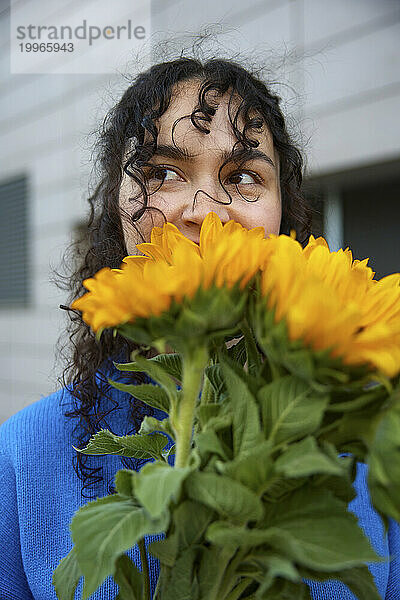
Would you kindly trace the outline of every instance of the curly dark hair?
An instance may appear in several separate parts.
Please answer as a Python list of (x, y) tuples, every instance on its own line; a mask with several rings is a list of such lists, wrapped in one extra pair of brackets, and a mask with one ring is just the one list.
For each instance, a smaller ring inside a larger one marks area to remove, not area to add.
[[(174, 93), (174, 86), (180, 82), (195, 80), (199, 82), (198, 106), (190, 116), (193, 125), (200, 131), (207, 133), (206, 123), (211, 121), (215, 110), (207, 101), (207, 92), (211, 90), (239, 98), (240, 102), (234, 118), (228, 117), (236, 138), (246, 150), (259, 144), (247, 136), (249, 130), (259, 128), (264, 121), (272, 135), (274, 147), (279, 155), (282, 208), (281, 233), (289, 234), (293, 228), (296, 232), (296, 237), (303, 246), (307, 243), (311, 229), (311, 207), (302, 194), (303, 158), (288, 132), (280, 106), (281, 98), (273, 93), (256, 75), (233, 60), (214, 58), (203, 60), (181, 53), (178, 58), (154, 65), (137, 75), (118, 103), (107, 115), (103, 123), (98, 142), (98, 163), (100, 167), (100, 178), (94, 192), (88, 199), (90, 209), (85, 236), (87, 246), (84, 253), (78, 239), (64, 255), (64, 263), (72, 266), (63, 288), (70, 290), (69, 302), (86, 292), (81, 283), (103, 267), (117, 268), (127, 254), (121, 218), (128, 218), (140, 236), (140, 232), (134, 225), (149, 208), (143, 166), (156, 150), (158, 132), (155, 122), (167, 110)], [(83, 447), (91, 436), (99, 429), (99, 424), (111, 411), (101, 413), (100, 399), (111, 396), (111, 389), (100, 367), (112, 364), (111, 359), (128, 360), (131, 352), (140, 347), (118, 335), (114, 338), (112, 331), (104, 331), (99, 342), (78, 313), (70, 310), (67, 330), (70, 356), (64, 355), (66, 365), (59, 382), (70, 390), (76, 409), (65, 413), (65, 417), (79, 417), (80, 434), (79, 447)], [(121, 215), (119, 204), (119, 191), (124, 172), (130, 175), (140, 187), (143, 204), (133, 215)], [(89, 456), (78, 453), (74, 458), (74, 470), (84, 483), (81, 492), (90, 484), (103, 479), (95, 475), (100, 470), (84, 466)], [(131, 406), (129, 418), (133, 427), (127, 434), (136, 431), (147, 407), (136, 401)], [(123, 465), (129, 468), (138, 468), (137, 462), (121, 457)], [(144, 382), (144, 373), (131, 373), (133, 382)], [(65, 346), (65, 331), (58, 341), (59, 350)], [(146, 131), (150, 134), (153, 144), (144, 143)], [(147, 348), (141, 353), (147, 357), (152, 356), (152, 349)], [(243, 132), (238, 127), (238, 116), (243, 117)], [(115, 410), (119, 402), (111, 399)], [(249, 112), (258, 115), (250, 118)]]

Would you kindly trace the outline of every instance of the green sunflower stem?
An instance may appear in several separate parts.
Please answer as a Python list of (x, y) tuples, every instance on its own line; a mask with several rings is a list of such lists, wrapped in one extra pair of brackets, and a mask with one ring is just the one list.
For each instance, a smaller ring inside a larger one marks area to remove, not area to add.
[(183, 374), (182, 385), (183, 395), (178, 408), (177, 421), (175, 426), (176, 432), (176, 455), (175, 466), (179, 468), (187, 466), (190, 453), (193, 428), (194, 414), (203, 378), (204, 369), (208, 361), (208, 351), (206, 345), (201, 345), (198, 347), (187, 351), (183, 353)]
[(143, 580), (143, 600), (151, 600), (150, 587), (150, 581), (149, 568), (146, 550), (144, 538), (138, 541), (138, 544), (142, 566)]

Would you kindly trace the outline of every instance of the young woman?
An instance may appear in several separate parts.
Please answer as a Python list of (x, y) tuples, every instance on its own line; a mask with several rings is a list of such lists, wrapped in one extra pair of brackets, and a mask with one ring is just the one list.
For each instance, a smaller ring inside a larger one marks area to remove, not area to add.
[[(240, 65), (229, 60), (215, 59), (203, 63), (197, 59), (181, 57), (176, 60), (155, 65), (138, 76), (105, 120), (99, 143), (100, 180), (93, 196), (89, 198), (88, 247), (82, 256), (78, 247), (72, 261), (78, 267), (68, 280), (69, 302), (85, 292), (81, 282), (104, 266), (119, 267), (125, 255), (139, 253), (135, 244), (149, 240), (152, 227), (169, 220), (194, 242), (198, 242), (201, 225), (208, 211), (217, 212), (223, 224), (233, 218), (247, 228), (263, 226), (266, 233), (288, 233), (295, 228), (297, 239), (305, 246), (310, 233), (311, 210), (301, 193), (303, 163), (301, 154), (289, 136), (277, 97), (261, 81)], [(127, 361), (135, 345), (106, 331), (99, 343), (77, 313), (70, 313), (69, 338), (71, 353), (63, 378), (63, 386), (58, 392), (27, 407), (9, 419), (0, 429), (0, 598), (19, 600), (49, 600), (56, 597), (52, 582), (52, 572), (73, 547), (68, 526), (75, 511), (88, 500), (110, 494), (115, 473), (121, 467), (140, 469), (140, 462), (113, 456), (90, 456), (77, 453), (72, 446), (83, 448), (92, 434), (104, 427), (122, 436), (137, 431), (144, 414), (151, 414), (151, 409), (107, 384), (107, 377), (123, 381), (125, 376), (113, 367), (112, 360)], [(365, 472), (361, 467), (357, 481), (357, 497), (350, 508), (358, 514), (361, 524), (378, 552), (384, 556), (400, 551), (397, 524), (391, 523), (388, 535), (384, 535), (381, 522), (371, 506), (365, 481)], [(391, 565), (387, 562), (371, 567), (383, 599), (390, 600), (400, 597), (398, 560)], [(314, 599), (349, 600), (355, 597), (344, 587), (336, 582), (310, 583)], [(109, 577), (92, 598), (108, 600), (116, 596), (117, 588)], [(149, 559), (153, 591), (157, 580), (158, 565), (150, 555)], [(138, 382), (146, 381), (144, 374), (128, 374)], [(137, 548), (128, 553), (139, 564)]]

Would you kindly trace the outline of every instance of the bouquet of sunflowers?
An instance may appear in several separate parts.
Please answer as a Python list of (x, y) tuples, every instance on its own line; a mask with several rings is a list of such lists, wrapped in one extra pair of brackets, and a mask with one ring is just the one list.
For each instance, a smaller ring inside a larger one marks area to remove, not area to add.
[[(355, 496), (353, 485), (358, 461), (368, 464), (368, 483), (373, 505), (387, 525), (388, 517), (400, 521), (400, 273), (376, 281), (367, 260), (353, 260), (350, 249), (330, 252), (325, 239), (312, 237), (304, 250), (292, 234), (266, 237), (262, 226), (248, 231), (233, 220), (223, 226), (215, 213), (209, 213), (202, 224), (199, 247), (170, 223), (152, 230), (151, 242), (137, 245), (143, 256), (126, 256), (120, 269), (104, 268), (83, 283), (89, 292), (73, 303), (97, 335), (109, 327), (136, 343), (154, 347), (162, 353), (149, 360), (134, 352), (131, 363), (115, 365), (122, 371), (145, 371), (156, 384), (113, 384), (169, 415), (164, 421), (145, 416), (138, 434), (119, 437), (106, 430), (99, 431), (81, 452), (92, 454), (118, 454), (152, 459), (138, 472), (122, 468), (115, 475), (116, 494), (95, 500), (79, 509), (70, 523), (74, 546), (54, 572), (53, 581), (59, 600), (71, 600), (82, 575), (85, 580), (81, 599), (86, 600), (110, 574), (119, 587), (118, 600), (151, 600), (144, 536), (161, 533), (166, 537), (149, 545), (149, 551), (162, 565), (153, 600), (311, 599), (306, 580), (339, 579), (362, 600), (380, 599), (366, 564), (379, 559), (347, 505)], [(138, 543), (143, 568), (141, 572), (125, 553)], [(227, 349), (226, 340), (241, 336), (239, 343)], [(176, 352), (165, 353), (168, 343)], [(175, 445), (165, 451), (171, 437)], [(174, 465), (167, 460), (175, 453)]]

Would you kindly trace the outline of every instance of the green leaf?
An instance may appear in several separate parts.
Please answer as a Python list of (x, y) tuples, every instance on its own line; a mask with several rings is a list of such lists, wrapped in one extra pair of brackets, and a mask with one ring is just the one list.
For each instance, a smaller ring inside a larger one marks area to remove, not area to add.
[(275, 465), (276, 472), (290, 478), (309, 476), (315, 474), (325, 474), (342, 476), (345, 472), (345, 465), (341, 463), (339, 458), (333, 459), (321, 451), (313, 437), (310, 436), (299, 442), (291, 444), (287, 450), (276, 460)]
[(163, 388), (152, 384), (142, 384), (138, 385), (134, 384), (126, 384), (109, 380), (110, 383), (117, 389), (121, 391), (126, 392), (150, 406), (154, 408), (168, 413), (170, 409), (169, 399), (167, 394)]
[(303, 486), (307, 480), (307, 477), (299, 478), (294, 478), (290, 479), (282, 477), (276, 476), (271, 478), (271, 480), (267, 482), (263, 496), (263, 499), (269, 502), (275, 503), (280, 502), (286, 497), (293, 493), (297, 489)]
[(205, 428), (209, 420), (214, 417), (218, 416), (221, 410), (221, 405), (213, 402), (206, 404), (199, 404), (196, 408), (196, 417), (200, 423), (201, 429)]
[(314, 373), (315, 368), (312, 354), (309, 349), (302, 348), (295, 350), (290, 350), (283, 353), (282, 360), (282, 364), (295, 376), (307, 381), (315, 378)]
[(217, 455), (224, 460), (229, 460), (227, 453), (229, 450), (221, 441), (218, 437), (216, 432), (212, 429), (208, 429), (208, 430), (201, 432), (195, 436), (195, 444), (198, 449), (203, 460), (208, 460), (209, 456), (213, 454)]
[(197, 555), (197, 548), (188, 548), (182, 555), (178, 557), (168, 579), (167, 585), (164, 584), (161, 589), (161, 596), (163, 600), (196, 600), (198, 597), (198, 584), (196, 580), (193, 576), (194, 563)]
[[(153, 339), (146, 329), (147, 320), (143, 319), (137, 319), (136, 324), (128, 323), (118, 325), (115, 329), (124, 337), (133, 341), (137, 344), (151, 346)], [(144, 325), (144, 327), (140, 327), (140, 320)]]
[(168, 535), (166, 539), (154, 541), (148, 545), (148, 550), (156, 559), (160, 560), (161, 564), (165, 565), (168, 567), (173, 567), (174, 563), (175, 563), (179, 547), (178, 532), (173, 533)]
[(260, 496), (269, 484), (273, 470), (272, 465), (272, 461), (270, 457), (271, 445), (268, 441), (264, 441), (251, 451), (239, 456), (232, 461), (216, 463), (216, 467), (220, 473), (239, 482)]
[(276, 553), (263, 551), (265, 552), (250, 557), (255, 564), (260, 567), (264, 575), (262, 582), (258, 590), (257, 596), (261, 596), (269, 590), (277, 577), (282, 578), (295, 583), (300, 582), (301, 578), (299, 573), (292, 562), (283, 556)]
[(302, 582), (295, 583), (284, 579), (276, 579), (272, 587), (267, 590), (267, 592), (262, 593), (260, 592), (256, 593), (257, 600), (290, 600), (294, 599), (299, 600), (313, 600), (308, 586)]
[[(350, 525), (345, 518), (328, 518), (330, 527), (326, 526), (324, 530), (325, 537), (319, 536), (311, 528), (316, 526), (312, 519), (307, 519), (303, 525), (296, 532), (294, 527), (289, 531), (280, 527), (271, 527), (265, 541), (278, 551), (285, 553), (298, 563), (314, 569), (325, 571), (334, 571), (355, 566), (360, 566), (367, 562), (377, 561), (379, 559), (368, 545), (368, 540), (363, 535), (361, 530), (355, 530), (358, 525), (354, 524), (351, 530), (344, 530)], [(340, 536), (342, 531), (346, 532), (341, 541)], [(336, 531), (332, 527), (339, 527)]]
[(206, 540), (216, 545), (232, 549), (240, 547), (243, 548), (251, 548), (265, 544), (265, 542), (269, 540), (270, 536), (269, 530), (257, 529), (256, 528), (250, 529), (246, 527), (234, 525), (225, 521), (213, 521), (206, 531)]
[(277, 504), (265, 505), (265, 516), (262, 522), (267, 542), (280, 553), (290, 557), (301, 565), (319, 571), (335, 571), (365, 564), (365, 563), (380, 560), (372, 548), (368, 539), (359, 527), (356, 516), (349, 512), (345, 503), (337, 499), (327, 490), (315, 490), (304, 488), (294, 491), (291, 495)]
[(182, 383), (182, 356), (178, 353), (169, 353), (165, 354), (160, 354), (154, 357), (150, 360), (154, 361), (160, 364), (166, 373), (170, 375), (180, 383)]
[(78, 562), (85, 579), (82, 595), (82, 600), (89, 598), (109, 575), (115, 576), (117, 558), (135, 545), (145, 535), (155, 534), (166, 530), (169, 522), (169, 516), (166, 512), (159, 519), (151, 519), (145, 509), (136, 507), (129, 499), (123, 498), (118, 495), (110, 495), (90, 502), (80, 508), (75, 514), (70, 525), (72, 537)]
[[(180, 382), (182, 381), (182, 361), (180, 353), (161, 353), (147, 360), (154, 362), (160, 365), (167, 374)], [(114, 365), (119, 371), (136, 372), (141, 372), (142, 369), (136, 361), (126, 363), (114, 363)]]
[(209, 380), (213, 388), (217, 398), (225, 391), (226, 391), (226, 387), (225, 382), (222, 375), (221, 366), (218, 364), (214, 364), (216, 365), (207, 366), (204, 371), (206, 376)]
[(189, 500), (185, 500), (177, 506), (172, 515), (174, 531), (168, 535), (167, 539), (154, 542), (149, 546), (149, 551), (164, 564), (171, 568), (174, 564), (179, 550), (182, 553), (185, 549), (201, 541), (204, 533), (213, 516), (213, 512), (205, 506), (197, 502)]
[(119, 592), (115, 599), (116, 600), (142, 600), (143, 580), (143, 575), (137, 568), (134, 562), (125, 554), (122, 554), (116, 561), (116, 565), (114, 578), (115, 582), (119, 587)]
[(233, 412), (233, 442), (234, 456), (237, 456), (250, 450), (258, 446), (262, 439), (261, 430), (260, 417), (257, 403), (246, 382), (246, 375), (244, 371), (239, 369), (229, 358), (221, 355), (220, 359), (223, 372), (230, 398)]
[[(331, 491), (334, 495), (336, 497), (348, 504), (356, 497), (356, 493), (352, 483), (352, 479), (349, 472), (346, 476), (336, 476), (318, 475), (313, 477), (313, 485), (316, 487), (324, 488)], [(344, 458), (340, 460), (352, 460), (350, 457)], [(351, 466), (348, 462), (347, 469)]]
[(205, 373), (204, 371), (203, 384), (201, 391), (201, 396), (200, 403), (203, 405), (207, 405), (215, 402), (216, 398), (215, 391), (209, 379)]
[(374, 440), (371, 445), (368, 457), (369, 472), (368, 479), (372, 502), (377, 509), (383, 514), (400, 522), (400, 401), (388, 409), (381, 417), (377, 426)]
[[(394, 518), (396, 518), (391, 515), (397, 515), (396, 521), (400, 521), (399, 512), (399, 505), (393, 501), (393, 489), (391, 494), (388, 490), (381, 486), (377, 485), (371, 484), (371, 493), (372, 501), (373, 505), (383, 518), (386, 530), (388, 525), (387, 520), (387, 516)], [(399, 494), (399, 487), (398, 485), (395, 491), (397, 496)]]
[[(151, 359), (147, 359), (139, 355), (136, 355), (135, 360), (137, 367), (134, 367), (134, 363), (131, 363), (130, 370), (136, 370), (140, 372), (145, 372), (165, 390), (169, 400), (169, 406), (174, 406), (177, 400), (177, 391), (175, 382), (159, 363)], [(117, 382), (109, 380), (109, 383), (118, 389), (120, 389)], [(134, 391), (129, 393), (135, 395)], [(133, 390), (138, 386), (133, 386)], [(126, 384), (118, 384), (122, 386)]]
[(254, 333), (250, 327), (246, 319), (242, 320), (242, 330), (244, 335), (249, 374), (257, 376), (259, 372), (262, 363), (260, 354), (258, 350), (255, 338)]
[[(205, 599), (208, 598), (217, 598), (218, 591), (225, 571), (226, 563), (221, 557), (222, 552), (226, 555), (229, 549), (225, 548), (221, 550), (221, 547), (211, 545), (207, 547), (203, 546), (200, 553), (201, 557), (198, 569), (198, 577), (200, 588), (200, 597)], [(233, 549), (230, 554), (233, 556), (237, 549)]]
[(114, 478), (115, 486), (117, 493), (123, 496), (130, 497), (134, 498), (133, 484), (133, 480), (137, 473), (136, 471), (128, 469), (122, 469), (117, 471)]
[(383, 385), (374, 387), (370, 392), (363, 390), (362, 393), (354, 398), (345, 399), (341, 401), (332, 402), (327, 409), (327, 412), (348, 412), (363, 409), (372, 403), (379, 402), (384, 402), (387, 394)]
[(329, 397), (316, 394), (305, 381), (288, 374), (262, 387), (258, 393), (258, 399), (261, 405), (263, 422), (267, 436), (277, 444), (284, 441), (292, 441), (312, 433), (320, 426), (324, 413), (329, 401)]
[(247, 359), (246, 342), (244, 337), (242, 336), (240, 340), (233, 346), (228, 349), (228, 354), (236, 364), (237, 362), (243, 368)]
[(161, 420), (159, 420), (154, 417), (146, 415), (142, 421), (141, 426), (139, 430), (139, 434), (145, 434), (157, 432), (162, 432), (169, 436), (173, 440), (175, 440), (175, 435), (173, 431), (172, 427), (168, 418)]
[(126, 363), (117, 363), (113, 361), (113, 363), (114, 367), (120, 371), (127, 372), (141, 372), (141, 370), (138, 365), (135, 361)]
[(56, 592), (58, 600), (74, 600), (75, 595), (75, 591), (83, 574), (78, 563), (74, 546), (67, 555), (59, 563), (53, 573), (52, 582)]
[[(229, 428), (230, 430), (232, 423), (233, 419), (233, 415), (231, 410), (225, 405), (223, 410), (222, 408), (219, 413), (214, 416), (210, 415), (207, 421), (203, 427), (203, 431), (212, 430), (216, 432)], [(212, 406), (211, 404), (207, 406)]]
[(185, 489), (188, 496), (192, 499), (202, 503), (216, 511), (223, 517), (232, 519), (235, 523), (243, 523), (247, 521), (257, 521), (263, 516), (263, 507), (261, 501), (253, 492), (237, 482), (221, 475), (217, 475), (213, 473), (201, 472), (192, 472), (185, 482)]
[(343, 456), (339, 457), (335, 446), (326, 442), (322, 442), (322, 447), (326, 454), (330, 457), (332, 461), (338, 463), (341, 467), (342, 471), (340, 476), (334, 475), (321, 474), (313, 476), (313, 486), (324, 488), (331, 491), (335, 497), (345, 502), (346, 505), (355, 498), (356, 494), (355, 490), (352, 484), (356, 476), (356, 461), (354, 457), (350, 456)]
[(109, 454), (118, 455), (140, 459), (160, 458), (162, 451), (169, 441), (164, 434), (139, 434), (122, 436), (118, 436), (105, 429), (102, 429), (90, 438), (87, 446), (83, 449), (73, 448), (79, 452), (91, 455), (102, 455)]
[(367, 566), (362, 566), (343, 570), (336, 573), (322, 574), (302, 569), (301, 574), (309, 580), (324, 581), (333, 579), (334, 580), (340, 581), (350, 589), (357, 598), (364, 600), (381, 600), (381, 597), (377, 589), (372, 575)]
[[(345, 413), (337, 422), (337, 426), (325, 435), (324, 438), (332, 443), (337, 447), (339, 451), (349, 451), (349, 446), (353, 445), (360, 448), (359, 452), (361, 453), (363, 448), (370, 446), (374, 440), (376, 429), (382, 417), (382, 413), (373, 406), (369, 406), (361, 410)], [(364, 456), (356, 456), (361, 460)]]
[(173, 514), (173, 520), (175, 524), (176, 530), (179, 536), (179, 542), (181, 550), (201, 542), (205, 531), (212, 519), (215, 513), (202, 503), (190, 500), (185, 500), (177, 506)]
[(135, 495), (152, 518), (159, 518), (167, 508), (171, 499), (178, 500), (180, 493), (182, 484), (184, 480), (188, 475), (191, 469), (187, 467), (183, 468), (171, 467), (167, 463), (155, 462), (146, 464), (136, 476), (134, 480), (134, 485)]

